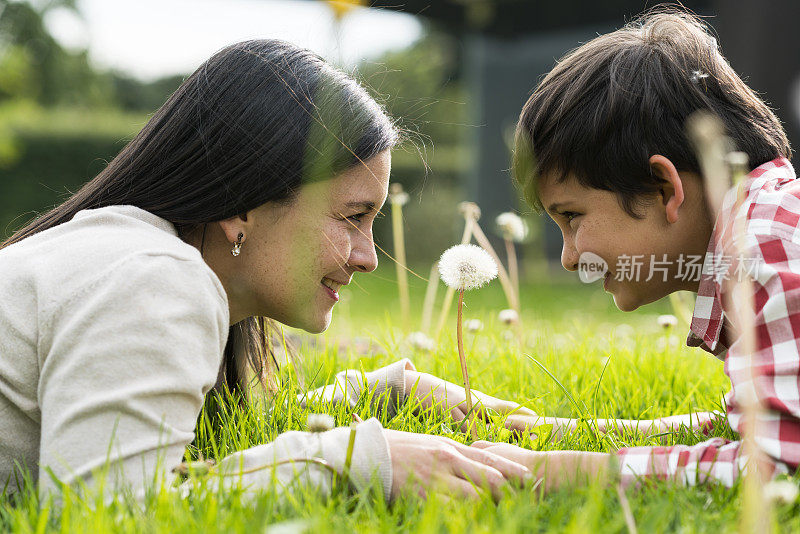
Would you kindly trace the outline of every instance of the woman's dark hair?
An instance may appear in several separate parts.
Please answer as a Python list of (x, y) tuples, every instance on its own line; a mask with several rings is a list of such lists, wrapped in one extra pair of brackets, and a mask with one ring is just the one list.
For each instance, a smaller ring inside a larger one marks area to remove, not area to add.
[(756, 166), (780, 156), (790, 157), (791, 151), (787, 137), (779, 121), (770, 109), (739, 77), (721, 54), (706, 25), (696, 16), (676, 8), (656, 8), (616, 31), (597, 37), (565, 55), (537, 86), (521, 112), (517, 127), (513, 171), (529, 203), (538, 210), (543, 210), (538, 192), (539, 181), (544, 174), (561, 181), (572, 175), (581, 185), (616, 193), (622, 208), (636, 218), (636, 202), (660, 189), (660, 180), (651, 173), (648, 161), (653, 154), (665, 155), (680, 171), (700, 172), (697, 159), (685, 131), (685, 120), (697, 110), (710, 111), (721, 119), (737, 150), (747, 152), (751, 165)]
[[(205, 224), (242, 214), (267, 202), (289, 201), (301, 186), (312, 181), (326, 180), (396, 145), (399, 133), (387, 115), (359, 84), (311, 52), (280, 40), (252, 40), (232, 45), (218, 52), (191, 74), (134, 138), (103, 171), (63, 203), (23, 227), (2, 244), (1, 248), (72, 219), (78, 211), (114, 205), (133, 205), (174, 223), (181, 238), (203, 228)], [(245, 390), (246, 364), (266, 388), (273, 360), (270, 345), (270, 321), (254, 317), (237, 323), (230, 330), (224, 357), (224, 381), (232, 392)]]

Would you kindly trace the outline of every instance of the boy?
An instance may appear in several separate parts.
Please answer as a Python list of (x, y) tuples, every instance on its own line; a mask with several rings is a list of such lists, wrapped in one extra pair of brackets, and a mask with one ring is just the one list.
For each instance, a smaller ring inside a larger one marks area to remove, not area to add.
[[(800, 185), (788, 160), (791, 150), (779, 120), (729, 66), (703, 24), (692, 15), (674, 11), (648, 14), (621, 29), (592, 40), (566, 55), (537, 87), (523, 109), (518, 123), (514, 173), (530, 204), (551, 216), (561, 229), (563, 240), (562, 263), (567, 270), (576, 271), (583, 256), (600, 257), (609, 268), (603, 284), (621, 310), (630, 311), (681, 289), (698, 293), (687, 345), (698, 346), (724, 360), (733, 389), (726, 395), (727, 418), (734, 431), (743, 432), (743, 398), (748, 389), (755, 391), (762, 408), (754, 429), (755, 443), (768, 459), (767, 476), (794, 471), (800, 462), (800, 234)], [(731, 323), (736, 314), (727, 309), (730, 286), (724, 279), (734, 277), (742, 262), (724, 261), (735, 254), (730, 234), (720, 230), (730, 226), (734, 209), (725, 204), (717, 214), (707, 204), (698, 161), (684, 129), (688, 117), (700, 109), (718, 115), (737, 149), (747, 154), (752, 171), (742, 185), (745, 207), (735, 213), (747, 218), (743, 243), (754, 293), (756, 349), (752, 356), (756, 378), (752, 381), (741, 334)], [(617, 455), (623, 483), (651, 476), (691, 485), (714, 479), (730, 487), (748, 462), (741, 443), (715, 438), (693, 446), (641, 447), (620, 450)], [(475, 444), (536, 469), (548, 489), (560, 486), (579, 472), (609, 476), (609, 455), (574, 451), (534, 452), (507, 445)], [(599, 421), (600, 430), (614, 426), (635, 426), (654, 434), (690, 422), (694, 427), (713, 424), (713, 414), (698, 414), (651, 421)], [(574, 428), (574, 421), (546, 418), (558, 428)], [(536, 422), (521, 416), (515, 421), (519, 427)]]

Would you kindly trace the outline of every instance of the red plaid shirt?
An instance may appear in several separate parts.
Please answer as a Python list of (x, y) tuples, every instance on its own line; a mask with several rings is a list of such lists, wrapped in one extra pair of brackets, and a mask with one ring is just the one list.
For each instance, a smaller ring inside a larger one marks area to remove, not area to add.
[[(755, 391), (763, 409), (755, 425), (755, 441), (775, 465), (774, 474), (795, 471), (800, 463), (800, 225), (800, 184), (789, 161), (779, 158), (755, 168), (740, 186), (727, 194), (721, 208), (704, 262), (687, 345), (701, 347), (724, 361), (724, 370), (733, 387), (725, 397), (728, 422), (735, 431), (742, 433), (743, 409), (740, 400), (745, 390)], [(743, 453), (741, 441), (731, 442), (721, 438), (714, 438), (693, 446), (641, 447), (622, 449), (618, 452), (623, 484), (630, 484), (639, 477), (652, 476), (691, 485), (714, 479), (730, 487), (745, 467), (747, 459)], [(747, 359), (731, 321), (733, 313), (725, 314), (725, 308), (730, 284), (723, 283), (726, 277), (734, 278), (744, 272), (753, 280), (755, 296), (756, 350), (752, 358), (754, 379), (747, 367)], [(734, 217), (747, 217), (743, 247), (745, 261), (737, 261), (731, 238)], [(734, 215), (738, 188), (744, 188), (744, 200)]]

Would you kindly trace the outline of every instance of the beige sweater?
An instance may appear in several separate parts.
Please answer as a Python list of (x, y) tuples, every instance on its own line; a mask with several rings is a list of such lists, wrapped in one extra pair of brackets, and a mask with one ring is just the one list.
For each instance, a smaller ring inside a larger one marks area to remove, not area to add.
[[(226, 293), (217, 277), (203, 260), (198, 250), (179, 239), (172, 223), (133, 206), (116, 206), (79, 212), (72, 220), (0, 250), (0, 486), (9, 480), (12, 491), (17, 488), (15, 465), (29, 471), (39, 482), (40, 494), (55, 487), (48, 470), (67, 484), (82, 479), (92, 485), (98, 469), (108, 465), (116, 483), (123, 482), (140, 492), (157, 473), (165, 473), (181, 462), (185, 447), (194, 438), (194, 427), (206, 393), (215, 383), (228, 333), (229, 315)], [(272, 443), (238, 453), (226, 461), (225, 465), (260, 465), (284, 459), (317, 457), (340, 469), (343, 464), (349, 430), (337, 429), (318, 436), (296, 431), (283, 434)], [(389, 449), (380, 424), (373, 418), (358, 427), (352, 471), (357, 486), (363, 487), (376, 472), (388, 498), (392, 479)], [(380, 392), (389, 388), (398, 401), (403, 397), (403, 362), (370, 375), (369, 379)], [(281, 468), (277, 473), (279, 481), (292, 480), (295, 468), (324, 490), (329, 486), (329, 473), (307, 462)], [(240, 482), (253, 489), (271, 481), (273, 473), (262, 471), (243, 476)]]

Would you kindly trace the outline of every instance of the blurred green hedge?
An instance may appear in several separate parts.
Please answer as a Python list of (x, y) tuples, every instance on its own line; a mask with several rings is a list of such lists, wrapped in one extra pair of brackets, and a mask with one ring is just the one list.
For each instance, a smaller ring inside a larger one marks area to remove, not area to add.
[(5, 239), (37, 214), (57, 205), (98, 173), (136, 133), (147, 120), (146, 116), (139, 114), (125, 114), (118, 111), (91, 111), (79, 109), (45, 110), (29, 104), (17, 104), (12, 108), (0, 108), (0, 143), (4, 148), (0, 152), (0, 239)]
[[(43, 109), (31, 104), (17, 104), (0, 108), (0, 239), (4, 239), (37, 215), (60, 203), (103, 169), (148, 120), (145, 114), (128, 114), (115, 110)], [(460, 234), (461, 218), (457, 211), (457, 204), (461, 199), (458, 190), (458, 177), (469, 162), (469, 154), (457, 146), (438, 146), (434, 149), (408, 143), (394, 152), (392, 180), (402, 183), (411, 196), (411, 201), (404, 211), (408, 236), (407, 249), (409, 261), (413, 263), (427, 262), (438, 256)], [(392, 246), (388, 204), (384, 209), (386, 217), (378, 220), (375, 227), (376, 242), (391, 254)]]

